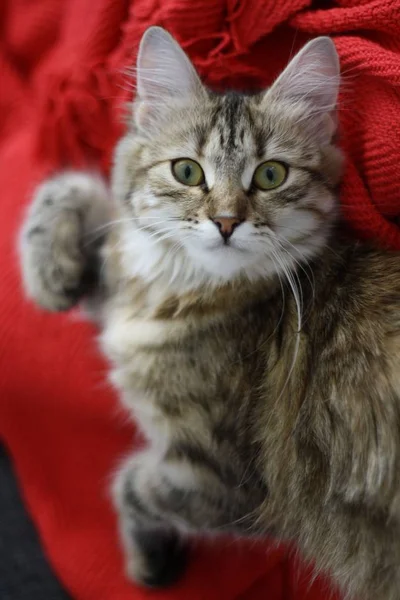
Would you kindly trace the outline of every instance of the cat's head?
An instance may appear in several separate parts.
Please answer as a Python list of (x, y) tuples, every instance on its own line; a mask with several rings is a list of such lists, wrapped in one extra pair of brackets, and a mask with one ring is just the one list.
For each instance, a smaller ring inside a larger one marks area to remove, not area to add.
[(334, 144), (336, 128), (336, 106), (339, 84), (339, 62), (333, 42), (325, 37), (315, 39), (304, 47), (270, 88), (260, 94), (249, 96), (233, 93), (218, 96), (204, 87), (186, 55), (170, 35), (160, 28), (152, 27), (145, 33), (140, 46), (137, 67), (137, 92), (132, 128), (117, 147), (114, 174), (114, 190), (124, 215), (122, 226), (125, 261), (131, 271), (150, 279), (160, 276), (191, 285), (218, 284), (244, 276), (252, 280), (290, 269), (299, 262), (318, 254), (324, 246), (337, 211), (336, 190), (341, 174), (341, 154)]

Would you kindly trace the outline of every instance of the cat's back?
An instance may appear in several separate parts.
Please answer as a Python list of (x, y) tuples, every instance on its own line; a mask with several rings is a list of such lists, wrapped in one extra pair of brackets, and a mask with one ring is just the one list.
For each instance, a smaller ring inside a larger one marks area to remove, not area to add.
[(325, 488), (348, 502), (376, 502), (389, 509), (397, 496), (396, 472), (400, 465), (400, 311), (400, 254), (377, 250), (362, 244), (339, 240), (329, 260), (322, 261), (314, 274), (318, 283), (311, 318), (305, 323), (304, 332), (308, 337), (308, 371), (306, 393), (297, 418), (298, 439), (305, 462), (312, 446), (317, 448), (321, 458), (322, 471), (316, 479), (316, 490)]
[[(323, 503), (326, 511), (339, 506), (357, 506), (361, 516), (364, 506), (374, 506), (399, 516), (398, 505), (399, 492), (397, 475), (400, 464), (400, 255), (375, 249), (337, 237), (320, 261), (313, 265), (313, 278), (304, 274), (304, 313), (296, 361), (289, 378), (279, 380), (278, 393), (274, 398), (265, 395), (265, 407), (260, 420), (260, 434), (263, 438), (263, 457), (266, 475), (273, 491), (276, 514), (281, 514), (282, 505), (287, 509), (286, 519), (295, 528), (299, 505), (315, 507)], [(293, 343), (282, 356), (283, 363), (290, 365), (293, 358)], [(283, 474), (281, 467), (283, 456), (286, 467)], [(267, 382), (271, 380), (270, 372), (265, 374)]]
[(400, 336), (400, 253), (378, 250), (362, 243), (348, 241), (344, 238), (338, 240), (338, 244), (327, 250), (330, 256), (322, 259), (316, 266), (314, 273), (315, 288), (312, 295), (310, 312), (312, 316), (308, 324), (308, 328), (316, 344), (320, 341), (322, 346), (339, 344), (359, 344), (360, 352), (379, 345), (383, 351), (383, 345), (394, 340)]

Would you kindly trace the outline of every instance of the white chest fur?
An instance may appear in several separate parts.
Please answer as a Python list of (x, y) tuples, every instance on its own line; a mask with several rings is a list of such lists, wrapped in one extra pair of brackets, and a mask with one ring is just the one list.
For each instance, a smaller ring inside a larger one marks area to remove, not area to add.
[(119, 307), (110, 311), (107, 315), (104, 330), (100, 338), (100, 342), (104, 352), (111, 361), (113, 366), (110, 373), (110, 380), (120, 393), (120, 398), (123, 404), (129, 411), (147, 438), (162, 451), (167, 447), (173, 433), (173, 429), (169, 420), (157, 401), (157, 395), (152, 391), (147, 390), (144, 384), (148, 373), (154, 368), (155, 361), (162, 359), (162, 346), (174, 339), (178, 339), (186, 329), (182, 322), (159, 319), (143, 318), (132, 316), (132, 307), (125, 308)]

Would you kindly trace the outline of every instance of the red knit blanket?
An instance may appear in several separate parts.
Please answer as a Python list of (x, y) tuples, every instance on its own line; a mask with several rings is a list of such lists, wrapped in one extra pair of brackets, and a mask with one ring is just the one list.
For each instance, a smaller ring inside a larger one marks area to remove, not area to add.
[(356, 235), (376, 239), (380, 244), (400, 248), (400, 0), (344, 0), (312, 2), (308, 0), (54, 0), (1, 0), (0, 13), (0, 435), (11, 451), (25, 497), (52, 565), (74, 598), (81, 600), (123, 600), (145, 598), (228, 600), (232, 599), (313, 600), (327, 598), (326, 582), (310, 583), (309, 572), (298, 566), (287, 549), (249, 544), (237, 547), (229, 541), (209, 545), (199, 544), (186, 577), (179, 586), (165, 593), (147, 593), (124, 581), (115, 525), (108, 497), (109, 475), (123, 453), (132, 445), (132, 430), (118, 410), (116, 398), (104, 382), (105, 366), (96, 349), (93, 327), (66, 316), (45, 316), (23, 300), (19, 281), (16, 241), (18, 228), (33, 186), (50, 171), (69, 165), (98, 165), (108, 171), (112, 147), (122, 128), (125, 102), (133, 95), (134, 81), (125, 69), (133, 64), (140, 37), (149, 24), (161, 24), (178, 39), (194, 61), (205, 81), (212, 87), (258, 88), (269, 84), (296, 50), (309, 38), (321, 34), (332, 34), (341, 58), (343, 81), (340, 103), (342, 144), (347, 154), (347, 168), (342, 189), (342, 208)]

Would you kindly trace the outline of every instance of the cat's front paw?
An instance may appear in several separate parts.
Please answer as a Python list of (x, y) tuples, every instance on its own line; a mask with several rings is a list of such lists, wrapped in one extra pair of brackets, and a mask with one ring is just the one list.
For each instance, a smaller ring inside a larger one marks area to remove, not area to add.
[(94, 234), (109, 218), (109, 208), (106, 189), (100, 179), (83, 173), (67, 173), (47, 181), (38, 188), (23, 227), (21, 239), (21, 262), (24, 286), (27, 295), (44, 308), (51, 311), (60, 311), (69, 309), (77, 303), (83, 295), (89, 291), (96, 279), (97, 260), (95, 240), (99, 237)]
[(50, 231), (46, 226), (34, 225), (26, 231), (26, 237), (30, 247), (24, 258), (24, 274), (25, 286), (29, 296), (33, 298), (39, 305), (49, 310), (56, 311), (66, 310), (72, 306), (78, 301), (82, 294), (83, 275), (86, 265), (84, 253), (80, 250), (81, 230), (81, 224), (78, 215), (71, 211), (63, 211), (51, 225)]

